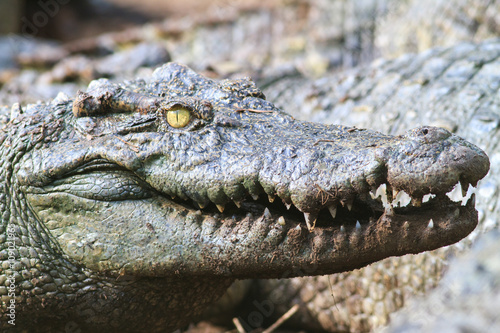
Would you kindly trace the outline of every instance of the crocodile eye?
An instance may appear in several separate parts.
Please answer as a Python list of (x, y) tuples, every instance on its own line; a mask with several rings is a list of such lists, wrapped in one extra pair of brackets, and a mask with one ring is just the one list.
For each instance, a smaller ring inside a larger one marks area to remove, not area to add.
[(175, 128), (182, 128), (186, 126), (190, 121), (191, 117), (191, 113), (188, 109), (181, 106), (178, 107), (173, 109), (168, 110), (167, 115), (167, 121), (169, 125)]

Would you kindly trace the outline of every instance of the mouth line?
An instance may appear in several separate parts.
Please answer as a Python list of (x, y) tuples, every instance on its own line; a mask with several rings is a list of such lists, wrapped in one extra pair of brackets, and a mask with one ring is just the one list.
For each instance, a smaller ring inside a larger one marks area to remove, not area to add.
[[(392, 189), (387, 190), (386, 185), (382, 184), (377, 190), (358, 195), (347, 205), (338, 204), (334, 212), (326, 206), (317, 213), (317, 217), (312, 225), (307, 221), (308, 215), (300, 211), (293, 205), (287, 205), (277, 197), (272, 201), (267, 199), (265, 195), (239, 203), (239, 205), (231, 204), (226, 205), (222, 213), (216, 205), (211, 204), (201, 210), (204, 212), (224, 219), (241, 220), (248, 216), (252, 220), (261, 217), (270, 218), (280, 225), (294, 228), (298, 226), (307, 228), (311, 233), (318, 229), (358, 230), (373, 224), (382, 219), (389, 220), (395, 223), (403, 223), (407, 222), (424, 224), (431, 229), (444, 217), (458, 219), (466, 210), (468, 215), (475, 212), (475, 191), (473, 187), (469, 187), (466, 191), (459, 181), (453, 190), (445, 194), (425, 194), (422, 199), (416, 200), (402, 190), (392, 197)], [(200, 209), (193, 203), (191, 209), (198, 210)], [(184, 201), (184, 206), (188, 205)]]

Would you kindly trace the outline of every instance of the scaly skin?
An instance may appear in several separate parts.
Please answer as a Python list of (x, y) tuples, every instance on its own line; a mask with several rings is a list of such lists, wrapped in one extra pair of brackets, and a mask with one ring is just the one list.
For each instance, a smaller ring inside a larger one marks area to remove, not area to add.
[[(24, 113), (18, 105), (12, 108), (12, 118), (1, 134), (2, 279), (7, 287), (11, 277), (15, 277), (16, 329), (59, 330), (75, 327), (88, 331), (165, 331), (181, 327), (219, 295), (237, 278), (273, 278), (325, 274), (350, 270), (390, 256), (422, 252), (456, 242), (471, 232), (478, 222), (472, 198), (464, 207), (443, 196), (459, 182), (464, 186), (475, 185), (489, 170), (489, 159), (479, 148), (441, 128), (421, 127), (394, 137), (368, 130), (298, 121), (269, 103), (251, 81), (243, 80), (218, 82), (203, 77), (180, 65), (170, 63), (158, 69), (150, 80), (114, 85), (105, 80), (93, 81), (86, 93), (79, 92), (74, 100), (61, 96), (47, 104), (29, 105)], [(404, 190), (414, 198), (415, 207), (387, 209), (367, 194), (383, 183), (395, 191)], [(2, 293), (2, 314), (8, 313), (9, 295)], [(423, 194), (436, 193), (436, 198), (421, 205)], [(2, 320), (2, 328), (13, 328)], [(431, 217), (435, 226), (427, 227)]]
[[(410, 126), (418, 124), (430, 124), (444, 127), (480, 146), (496, 162), (499, 158), (498, 111), (500, 107), (499, 93), (500, 61), (500, 39), (477, 43), (461, 43), (449, 48), (436, 48), (417, 55), (409, 54), (393, 60), (380, 60), (369, 66), (315, 80), (293, 78), (280, 80), (265, 94), (279, 106), (285, 106), (292, 115), (324, 123), (341, 123), (359, 127), (370, 126), (377, 130), (395, 134), (400, 133)], [(270, 298), (266, 291), (290, 296), (288, 301), (283, 300), (275, 309), (275, 314), (288, 310), (295, 302), (303, 305), (300, 311), (288, 321), (293, 325), (299, 322), (310, 327), (332, 331), (344, 330), (364, 332), (388, 323), (389, 315), (417, 296), (425, 295), (438, 284), (450, 256), (468, 248), (474, 236), (455, 246), (421, 254), (388, 259), (359, 270), (334, 276), (275, 281), (262, 281), (258, 284), (265, 300)], [(498, 199), (498, 168), (493, 168), (480, 184), (477, 193), (477, 207), (480, 212), (480, 220), (476, 234), (498, 227), (500, 203)]]
[(379, 331), (385, 333), (396, 333), (440, 332), (446, 330), (453, 332), (467, 331), (472, 332), (497, 333), (500, 329), (500, 318), (498, 310), (500, 305), (500, 244), (499, 240), (500, 233), (497, 229), (483, 235), (473, 246), (470, 252), (459, 258), (455, 258), (450, 264), (449, 269), (438, 287), (427, 294), (424, 298), (416, 297), (400, 312), (391, 317), (391, 325)]

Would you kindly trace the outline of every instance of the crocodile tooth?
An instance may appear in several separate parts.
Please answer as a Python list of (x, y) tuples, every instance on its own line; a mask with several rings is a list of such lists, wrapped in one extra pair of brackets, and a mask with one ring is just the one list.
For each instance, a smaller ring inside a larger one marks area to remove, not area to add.
[(386, 190), (386, 185), (384, 184), (382, 185), (381, 185), (377, 191), (377, 197), (380, 197), (380, 199), (383, 205), (385, 206), (388, 204), (388, 200)]
[(334, 204), (328, 207), (330, 213), (333, 219), (334, 218), (336, 217), (337, 210), (337, 206)]
[(428, 224), (427, 227), (428, 228), (433, 228), (434, 226), (434, 224), (433, 219), (430, 219)]
[(361, 225), (359, 221), (357, 221), (356, 224), (356, 229), (360, 229), (361, 227)]
[(253, 194), (251, 195), (254, 201), (257, 201), (259, 199), (259, 195), (257, 194)]
[(270, 212), (268, 208), (266, 207), (264, 210), (264, 217), (267, 219), (271, 219), (271, 217), (272, 217)]
[(425, 196), (424, 194), (422, 201), (423, 203), (427, 202), (431, 199), (435, 197), (435, 195), (433, 194), (426, 194)]
[(288, 211), (290, 209), (292, 204), (290, 203), (283, 202), (287, 209)]
[(353, 201), (355, 200), (351, 199), (349, 199), (341, 201), (342, 206), (347, 207), (348, 210), (351, 211), (353, 206)]
[(399, 191), (395, 197), (394, 202), (397, 206), (402, 207), (404, 207), (408, 205), (411, 201), (411, 197), (404, 191)]
[(283, 226), (287, 225), (286, 224), (285, 220), (283, 216), (280, 216), (277, 221), (279, 225)]
[(463, 199), (462, 190), (458, 187), (460, 187), (458, 183), (457, 183), (453, 189), (453, 190), (445, 194), (453, 201), (460, 201)]
[(462, 191), (462, 196), (465, 197), (466, 197), (468, 191), (469, 185), (469, 183), (465, 182), (460, 182)]
[(201, 209), (203, 209), (207, 206), (204, 204), (193, 200), (194, 207), (195, 206), (197, 206)]
[(341, 231), (342, 233), (346, 231), (345, 226), (343, 225), (341, 225), (340, 229), (340, 233)]
[(275, 198), (273, 195), (268, 195), (269, 202), (272, 203), (274, 202)]
[(419, 197), (417, 198), (411, 198), (411, 204), (415, 207), (421, 207), (423, 199)]
[(407, 229), (408, 227), (409, 229), (409, 222), (407, 221), (405, 221), (403, 225), (403, 228)]
[(377, 189), (375, 193), (375, 197), (379, 197), (379, 196), (383, 198), (385, 197), (386, 199), (386, 184), (381, 184)]
[(253, 218), (253, 216), (249, 211), (246, 215), (246, 217), (250, 220), (254, 219)]
[(226, 206), (222, 205), (216, 204), (216, 206), (221, 213), (224, 211), (225, 207)]
[(317, 215), (312, 213), (304, 213), (305, 221), (308, 229), (311, 233), (314, 229), (317, 218)]
[(241, 201), (234, 201), (234, 204), (238, 207), (236, 208), (241, 208)]

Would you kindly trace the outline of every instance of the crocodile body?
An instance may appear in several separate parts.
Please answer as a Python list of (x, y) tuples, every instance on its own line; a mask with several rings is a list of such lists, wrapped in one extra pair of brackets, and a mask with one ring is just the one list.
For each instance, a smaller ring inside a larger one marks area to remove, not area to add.
[(384, 333), (395, 332), (403, 333), (432, 332), (439, 332), (445, 330), (457, 332), (463, 331), (493, 333), (498, 332), (500, 328), (500, 318), (498, 311), (500, 304), (500, 242), (498, 241), (500, 234), (498, 230), (492, 230), (479, 239), (473, 246), (471, 251), (462, 256), (451, 261), (448, 271), (437, 288), (431, 291), (424, 297), (415, 298), (408, 303), (403, 310), (391, 317), (391, 325), (379, 331)]
[[(8, 305), (15, 303), (16, 327), (2, 321), (2, 328), (41, 330), (62, 330), (69, 327), (85, 330), (156, 331), (176, 329), (189, 321), (227, 288), (232, 281), (243, 278), (274, 278), (333, 273), (358, 268), (386, 257), (434, 249), (460, 240), (475, 228), (477, 220), (473, 197), (464, 206), (443, 196), (459, 182), (465, 190), (487, 174), (490, 161), (479, 148), (441, 128), (420, 127), (395, 137), (368, 130), (298, 121), (278, 109), (249, 80), (215, 81), (199, 75), (184, 66), (171, 63), (157, 69), (151, 78), (117, 85), (105, 80), (93, 81), (86, 92), (79, 92), (73, 100), (63, 95), (46, 104), (12, 107), (9, 121), (2, 131), (2, 248), (2, 315), (9, 314)], [(405, 190), (414, 200), (408, 207), (386, 208), (368, 194), (383, 184), (396, 192)], [(423, 195), (433, 192), (436, 198), (422, 204)]]

